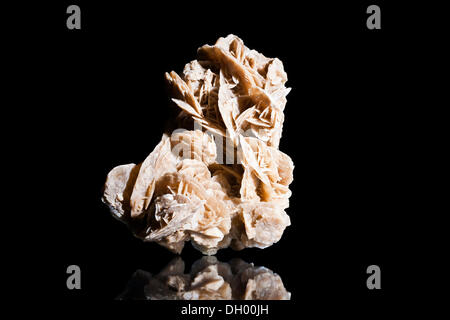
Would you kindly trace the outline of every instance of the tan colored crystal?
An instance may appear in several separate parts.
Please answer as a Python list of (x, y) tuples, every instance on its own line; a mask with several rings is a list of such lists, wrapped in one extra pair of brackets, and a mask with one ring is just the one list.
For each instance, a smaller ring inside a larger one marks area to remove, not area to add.
[(187, 64), (183, 72), (183, 79), (173, 71), (165, 75), (172, 89), (174, 102), (186, 113), (199, 122), (204, 128), (216, 133), (226, 136), (226, 129), (231, 139), (236, 139), (238, 134), (245, 134), (249, 132), (271, 146), (278, 147), (281, 134), (284, 117), (283, 111), (287, 102), (286, 96), (291, 89), (285, 87), (287, 76), (284, 70), (282, 62), (278, 59), (267, 58), (261, 54), (244, 46), (242, 40), (232, 34), (224, 38), (220, 38), (214, 46), (206, 45), (198, 49), (198, 59)]
[(230, 246), (236, 250), (251, 247), (265, 248), (280, 240), (285, 228), (291, 224), (285, 210), (289, 205), (290, 190), (289, 185), (293, 179), (293, 163), (289, 156), (278, 150), (284, 116), (283, 112), (289, 90), (285, 85), (287, 78), (280, 60), (265, 57), (261, 54), (244, 46), (242, 40), (232, 34), (218, 40), (214, 46), (205, 45), (198, 50), (198, 59), (187, 64), (181, 77), (173, 71), (166, 74), (174, 104), (180, 108), (180, 113), (176, 120), (179, 128), (169, 134), (164, 134), (161, 141), (141, 164), (122, 165), (112, 169), (107, 178), (103, 199), (117, 218), (127, 223), (136, 236), (146, 241), (154, 241), (177, 253), (181, 252), (186, 241), (191, 241), (194, 247), (208, 255), (215, 254), (220, 249)]

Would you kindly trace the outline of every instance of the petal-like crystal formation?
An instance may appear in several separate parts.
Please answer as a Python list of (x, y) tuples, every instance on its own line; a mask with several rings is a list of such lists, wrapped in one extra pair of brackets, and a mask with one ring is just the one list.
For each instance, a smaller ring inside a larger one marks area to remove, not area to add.
[(285, 228), (291, 224), (285, 209), (289, 207), (289, 185), (293, 179), (293, 163), (289, 156), (278, 150), (284, 118), (284, 110), (289, 89), (285, 87), (287, 76), (279, 59), (266, 57), (254, 50), (249, 50), (237, 36), (231, 35), (219, 39), (214, 46), (206, 45), (198, 49), (198, 59), (187, 64), (181, 76), (174, 72), (167, 73), (166, 78), (171, 89), (172, 101), (180, 110), (176, 122), (179, 128), (169, 134), (164, 134), (161, 141), (142, 163), (122, 165), (112, 169), (107, 178), (103, 200), (110, 208), (115, 217), (128, 224), (136, 236), (146, 241), (154, 241), (177, 253), (181, 252), (186, 241), (191, 241), (194, 247), (208, 255), (215, 254), (220, 249), (230, 246), (236, 250), (251, 247), (265, 248), (280, 240)]

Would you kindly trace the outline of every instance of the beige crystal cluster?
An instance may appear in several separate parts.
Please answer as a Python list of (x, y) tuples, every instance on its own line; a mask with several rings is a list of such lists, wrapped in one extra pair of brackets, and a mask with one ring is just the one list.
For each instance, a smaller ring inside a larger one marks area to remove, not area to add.
[(179, 257), (174, 259), (158, 274), (154, 275), (142, 270), (137, 270), (123, 292), (117, 299), (122, 300), (144, 299), (149, 300), (290, 300), (291, 294), (286, 289), (279, 275), (264, 267), (257, 267), (240, 259), (234, 259), (228, 263), (220, 262), (214, 257), (203, 257), (194, 263), (189, 273), (185, 273), (185, 262)]
[(154, 241), (177, 253), (181, 252), (186, 241), (191, 241), (194, 247), (208, 255), (215, 254), (217, 250), (230, 246), (236, 250), (251, 247), (265, 248), (280, 240), (285, 228), (291, 223), (285, 210), (289, 205), (290, 190), (289, 185), (293, 179), (293, 163), (289, 156), (278, 150), (284, 117), (284, 109), (289, 88), (284, 87), (287, 77), (281, 61), (276, 58), (267, 58), (256, 51), (248, 49), (238, 37), (230, 35), (225, 38), (220, 38), (214, 46), (206, 45), (198, 49), (198, 58), (185, 66), (182, 76), (174, 72), (166, 75), (173, 102), (181, 109), (175, 123), (177, 129), (163, 135), (162, 140), (141, 164), (127, 164), (113, 168), (108, 174), (102, 199), (110, 208), (114, 216), (128, 224), (135, 235), (145, 241)]

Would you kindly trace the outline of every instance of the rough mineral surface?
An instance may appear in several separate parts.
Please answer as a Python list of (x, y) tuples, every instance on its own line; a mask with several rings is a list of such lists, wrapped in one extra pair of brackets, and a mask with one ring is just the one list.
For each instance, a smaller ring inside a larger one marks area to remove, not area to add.
[(284, 117), (283, 111), (289, 89), (284, 86), (287, 79), (282, 62), (276, 58), (267, 58), (254, 50), (249, 50), (237, 36), (231, 35), (219, 39), (214, 46), (206, 45), (198, 49), (198, 59), (187, 64), (181, 76), (174, 72), (166, 75), (173, 103), (181, 109), (175, 122), (177, 129), (164, 134), (160, 142), (141, 164), (127, 164), (113, 168), (108, 174), (102, 199), (110, 208), (114, 216), (127, 224), (136, 236), (146, 241), (154, 241), (177, 253), (181, 252), (186, 241), (191, 241), (195, 248), (208, 255), (215, 254), (217, 250), (230, 246), (236, 250), (251, 247), (265, 248), (280, 240), (285, 228), (291, 223), (285, 211), (288, 207), (291, 192), (288, 188), (293, 179), (293, 163), (289, 156), (278, 150)]
[(185, 273), (185, 264), (180, 257), (173, 259), (157, 276), (142, 270), (136, 271), (123, 292), (117, 299), (122, 300), (224, 300), (289, 300), (291, 295), (285, 288), (279, 275), (264, 267), (256, 267), (252, 264), (247, 263), (240, 259), (234, 259), (228, 263), (219, 262), (215, 257), (204, 257), (194, 263), (189, 273)]

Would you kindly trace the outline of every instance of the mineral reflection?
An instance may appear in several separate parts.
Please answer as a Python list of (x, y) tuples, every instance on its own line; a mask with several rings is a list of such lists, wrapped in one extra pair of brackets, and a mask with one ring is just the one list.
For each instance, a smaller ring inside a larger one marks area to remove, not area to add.
[(256, 267), (251, 263), (247, 263), (241, 259), (234, 259), (226, 263), (218, 261), (215, 256), (206, 256), (194, 262), (189, 273), (185, 273), (185, 263), (180, 257), (174, 258), (157, 276), (139, 269), (135, 272), (123, 292), (116, 299), (121, 300), (289, 300), (291, 295), (285, 288), (279, 275), (264, 267)]

